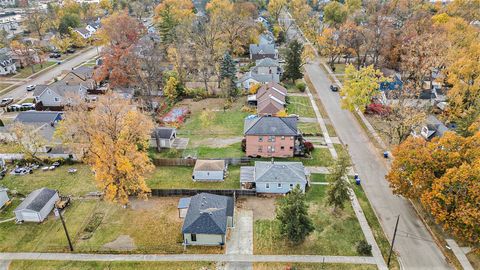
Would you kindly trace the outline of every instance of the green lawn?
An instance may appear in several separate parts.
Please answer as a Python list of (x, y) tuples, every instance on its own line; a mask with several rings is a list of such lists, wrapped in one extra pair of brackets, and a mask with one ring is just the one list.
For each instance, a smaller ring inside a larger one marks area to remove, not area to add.
[(330, 137), (336, 137), (337, 135), (334, 127), (332, 127), (334, 126), (330, 124), (326, 124), (327, 131)]
[[(93, 174), (89, 166), (82, 164), (75, 164), (73, 165), (63, 165), (53, 171), (43, 171), (40, 169), (35, 170), (33, 174), (16, 176), (8, 174), (1, 180), (1, 184), (11, 190), (15, 190), (20, 193), (26, 195), (37, 188), (45, 187), (59, 190), (60, 194), (67, 195), (76, 195), (74, 196), (84, 195), (89, 192), (97, 190), (94, 183)], [(68, 168), (76, 168), (77, 172), (73, 174), (68, 173)]]
[(211, 262), (96, 262), (74, 261), (13, 261), (10, 265), (10, 270), (22, 270), (26, 269), (35, 270), (56, 270), (60, 269), (77, 270), (108, 270), (112, 269), (119, 270), (135, 270), (139, 269), (162, 270), (206, 270), (215, 269), (215, 263)]
[(315, 185), (311, 187), (307, 193), (307, 200), (310, 206), (309, 212), (315, 227), (315, 231), (311, 233), (303, 243), (297, 246), (292, 246), (282, 237), (278, 234), (278, 221), (274, 220), (257, 220), (254, 224), (254, 254), (307, 254), (332, 255), (357, 256), (356, 246), (359, 241), (364, 239), (362, 231), (354, 213), (350, 203), (345, 203), (345, 209), (337, 215), (333, 215), (331, 207), (326, 206), (326, 191), (328, 187)]
[(317, 122), (313, 123), (298, 122), (298, 129), (303, 133), (301, 134), (307, 135), (322, 136), (321, 130), (319, 125)]
[(232, 144), (225, 147), (215, 148), (211, 147), (201, 146), (191, 149), (190, 150), (190, 151), (194, 151), (197, 155), (198, 158), (207, 158), (211, 159), (218, 158), (237, 158), (244, 157), (245, 155), (241, 148), (241, 142), (233, 144)]
[(40, 64), (35, 64), (34, 67), (34, 73), (32, 73), (32, 69), (31, 66), (26, 67), (22, 69), (17, 69), (17, 74), (13, 77), (18, 78), (26, 78), (33, 74), (38, 72), (41, 71), (41, 70), (51, 66), (57, 64), (57, 63), (53, 61), (51, 61), (43, 63), (43, 69)]
[(147, 180), (147, 184), (150, 188), (165, 189), (205, 189), (240, 189), (240, 167), (230, 166), (229, 165), (227, 178), (222, 182), (196, 182), (192, 180), (193, 167), (175, 166), (169, 166), (167, 167), (157, 167), (152, 176)]
[(303, 162), (303, 165), (308, 166), (322, 166), (326, 167), (330, 166), (333, 161), (333, 159), (330, 152), (327, 148), (317, 148), (312, 152), (312, 156), (309, 158), (298, 157), (288, 158), (282, 159), (282, 161), (298, 161)]
[(341, 264), (335, 264), (327, 263), (323, 264), (319, 263), (254, 263), (254, 270), (284, 270), (288, 269), (297, 270), (351, 270), (349, 269), (356, 270), (374, 270), (378, 268), (374, 265), (363, 265)]
[(310, 178), (311, 182), (328, 182), (326, 178), (327, 175), (325, 174), (312, 173)]
[(344, 74), (345, 72), (346, 64), (342, 63), (336, 63), (335, 65), (334, 63), (335, 69), (334, 74)]
[[(357, 185), (352, 185), (355, 193), (358, 199), (368, 223), (373, 232), (374, 236), (379, 247), (386, 262), (388, 260), (388, 256), (390, 248), (390, 244), (385, 234), (382, 229), (380, 224), (371, 206), (365, 193), (364, 192), (362, 187)], [(398, 262), (394, 253), (392, 257), (393, 261), (392, 266), (391, 264), (391, 269), (400, 269)]]
[(300, 116), (301, 117), (312, 117), (310, 118), (316, 117), (316, 116), (309, 98), (308, 97), (290, 96), (289, 99), (289, 103), (287, 107), (287, 110), (289, 114), (295, 114)]

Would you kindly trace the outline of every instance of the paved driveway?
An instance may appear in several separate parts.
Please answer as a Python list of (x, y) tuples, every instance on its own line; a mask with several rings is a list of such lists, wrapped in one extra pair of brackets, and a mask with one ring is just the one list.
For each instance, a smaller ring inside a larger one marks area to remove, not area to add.
[[(231, 231), (230, 238), (227, 242), (226, 254), (253, 254), (253, 211), (251, 210), (239, 209), (236, 211), (236, 215), (234, 227)], [(228, 270), (248, 270), (253, 269), (252, 262), (238, 262), (236, 263), (227, 263), (225, 269)]]

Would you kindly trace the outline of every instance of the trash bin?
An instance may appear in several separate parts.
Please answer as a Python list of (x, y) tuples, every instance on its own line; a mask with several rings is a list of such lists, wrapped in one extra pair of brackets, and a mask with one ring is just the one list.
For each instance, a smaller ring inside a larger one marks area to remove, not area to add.
[(357, 173), (356, 175), (355, 173), (354, 177), (356, 185), (360, 185), (361, 181)]
[(384, 151), (383, 154), (384, 158), (388, 158), (389, 156), (389, 155), (388, 151)]

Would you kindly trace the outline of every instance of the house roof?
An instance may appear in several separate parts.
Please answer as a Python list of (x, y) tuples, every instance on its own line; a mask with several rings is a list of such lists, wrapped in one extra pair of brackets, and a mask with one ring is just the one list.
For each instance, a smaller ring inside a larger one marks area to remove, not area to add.
[(434, 116), (433, 115), (429, 115), (426, 120), (426, 125), (429, 131), (428, 138), (429, 138), (433, 135), (440, 137), (446, 132), (450, 130), (439, 120)]
[(29, 210), (39, 212), (47, 203), (57, 192), (57, 191), (45, 188), (43, 188), (35, 190), (28, 195), (25, 199), (14, 211)]
[(244, 135), (261, 135), (284, 136), (293, 136), (298, 135), (297, 122), (298, 121), (296, 117), (282, 117), (264, 116), (259, 117), (251, 118), (246, 118), (244, 124)]
[(225, 160), (197, 160), (195, 164), (194, 171), (223, 171), (225, 168)]
[(264, 161), (256, 161), (255, 164), (255, 173), (254, 171), (255, 182), (296, 182), (304, 184), (307, 182), (306, 176), (306, 172), (305, 168), (301, 162), (280, 162), (270, 161), (272, 162)]
[(189, 197), (185, 198), (180, 198), (177, 208), (180, 209), (184, 209), (189, 207), (191, 199), (192, 198)]
[(264, 32), (266, 33), (262, 33), (259, 37), (259, 44), (274, 44), (275, 42), (275, 40), (273, 34), (270, 32)]
[(285, 102), (285, 97), (287, 94), (287, 89), (279, 84), (274, 82), (269, 82), (269, 83), (262, 85), (258, 90), (256, 95), (257, 99), (257, 100), (261, 100), (262, 96), (266, 94), (270, 94), (279, 99), (283, 102)]
[(189, 206), (182, 229), (182, 233), (207, 234), (225, 234), (227, 227), (227, 217), (233, 217), (234, 205), (233, 198), (225, 196), (216, 195), (207, 193), (201, 193), (191, 197)]
[(40, 85), (36, 87), (34, 91), (33, 96), (37, 97), (40, 96), (48, 89), (63, 97), (72, 96), (79, 95), (77, 96), (82, 96), (86, 93), (87, 89), (87, 87), (82, 84), (68, 84), (70, 83), (64, 80), (61, 80), (56, 82), (49, 85)]
[(268, 54), (272, 54), (274, 55), (276, 51), (275, 50), (275, 45), (273, 44), (258, 44), (260, 45), (254, 44), (250, 44), (249, 49), (251, 54), (261, 54), (263, 55)]
[(152, 134), (152, 137), (163, 139), (171, 139), (176, 130), (175, 128), (163, 127), (158, 127), (156, 128), (155, 128)]
[(33, 124), (41, 124), (50, 123), (54, 122), (59, 119), (59, 115), (61, 119), (62, 112), (40, 111), (23, 111), (25, 112), (20, 112), (15, 119), (14, 122), (17, 122)]
[(83, 27), (81, 27), (73, 29), (78, 32), (84, 36), (86, 36), (90, 35), (90, 33), (87, 29)]
[(249, 79), (252, 79), (260, 83), (266, 83), (273, 82), (275, 81), (274, 76), (274, 74), (260, 74), (253, 72), (247, 72), (243, 77), (239, 79), (239, 82), (243, 82)]
[(71, 71), (73, 73), (79, 77), (83, 80), (92, 79), (93, 77), (94, 68), (92, 67), (85, 66), (81, 66)]
[(285, 108), (285, 102), (271, 94), (266, 94), (268, 95), (263, 95), (257, 102), (257, 114), (266, 115), (264, 114), (273, 115), (278, 113)]
[(262, 58), (264, 59), (257, 60), (256, 63), (255, 67), (278, 67), (279, 65), (278, 61), (271, 58)]

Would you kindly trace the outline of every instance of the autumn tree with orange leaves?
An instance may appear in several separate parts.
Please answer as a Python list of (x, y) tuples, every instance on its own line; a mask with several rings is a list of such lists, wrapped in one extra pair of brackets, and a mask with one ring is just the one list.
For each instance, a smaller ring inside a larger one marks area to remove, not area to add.
[(145, 183), (145, 175), (154, 169), (147, 154), (151, 132), (153, 124), (149, 117), (140, 112), (128, 101), (112, 93), (100, 96), (93, 109), (87, 102), (78, 102), (67, 110), (56, 132), (56, 136), (60, 138), (73, 152), (85, 162), (90, 165), (95, 173), (95, 180), (99, 189), (104, 192), (104, 198), (109, 201), (116, 202), (124, 205), (128, 203), (130, 195), (136, 195), (144, 199), (150, 190)]
[(145, 32), (145, 28), (137, 19), (130, 17), (126, 11), (114, 12), (111, 16), (102, 20), (102, 26), (97, 35), (101, 44), (106, 45), (102, 52), (103, 63), (95, 72), (94, 77), (96, 81), (109, 80), (110, 86), (114, 87), (118, 86), (123, 87), (127, 87), (131, 85), (135, 82), (138, 66), (137, 59), (133, 52), (134, 47)]
[(394, 149), (393, 153), (395, 157), (390, 171), (386, 178), (395, 193), (414, 200), (418, 200), (431, 214), (436, 221), (445, 229), (464, 241), (468, 242), (478, 248), (480, 243), (480, 130), (476, 126), (476, 133), (469, 137), (463, 137), (452, 132), (447, 132), (440, 138), (436, 138), (431, 141), (427, 142), (420, 138), (411, 137)]

